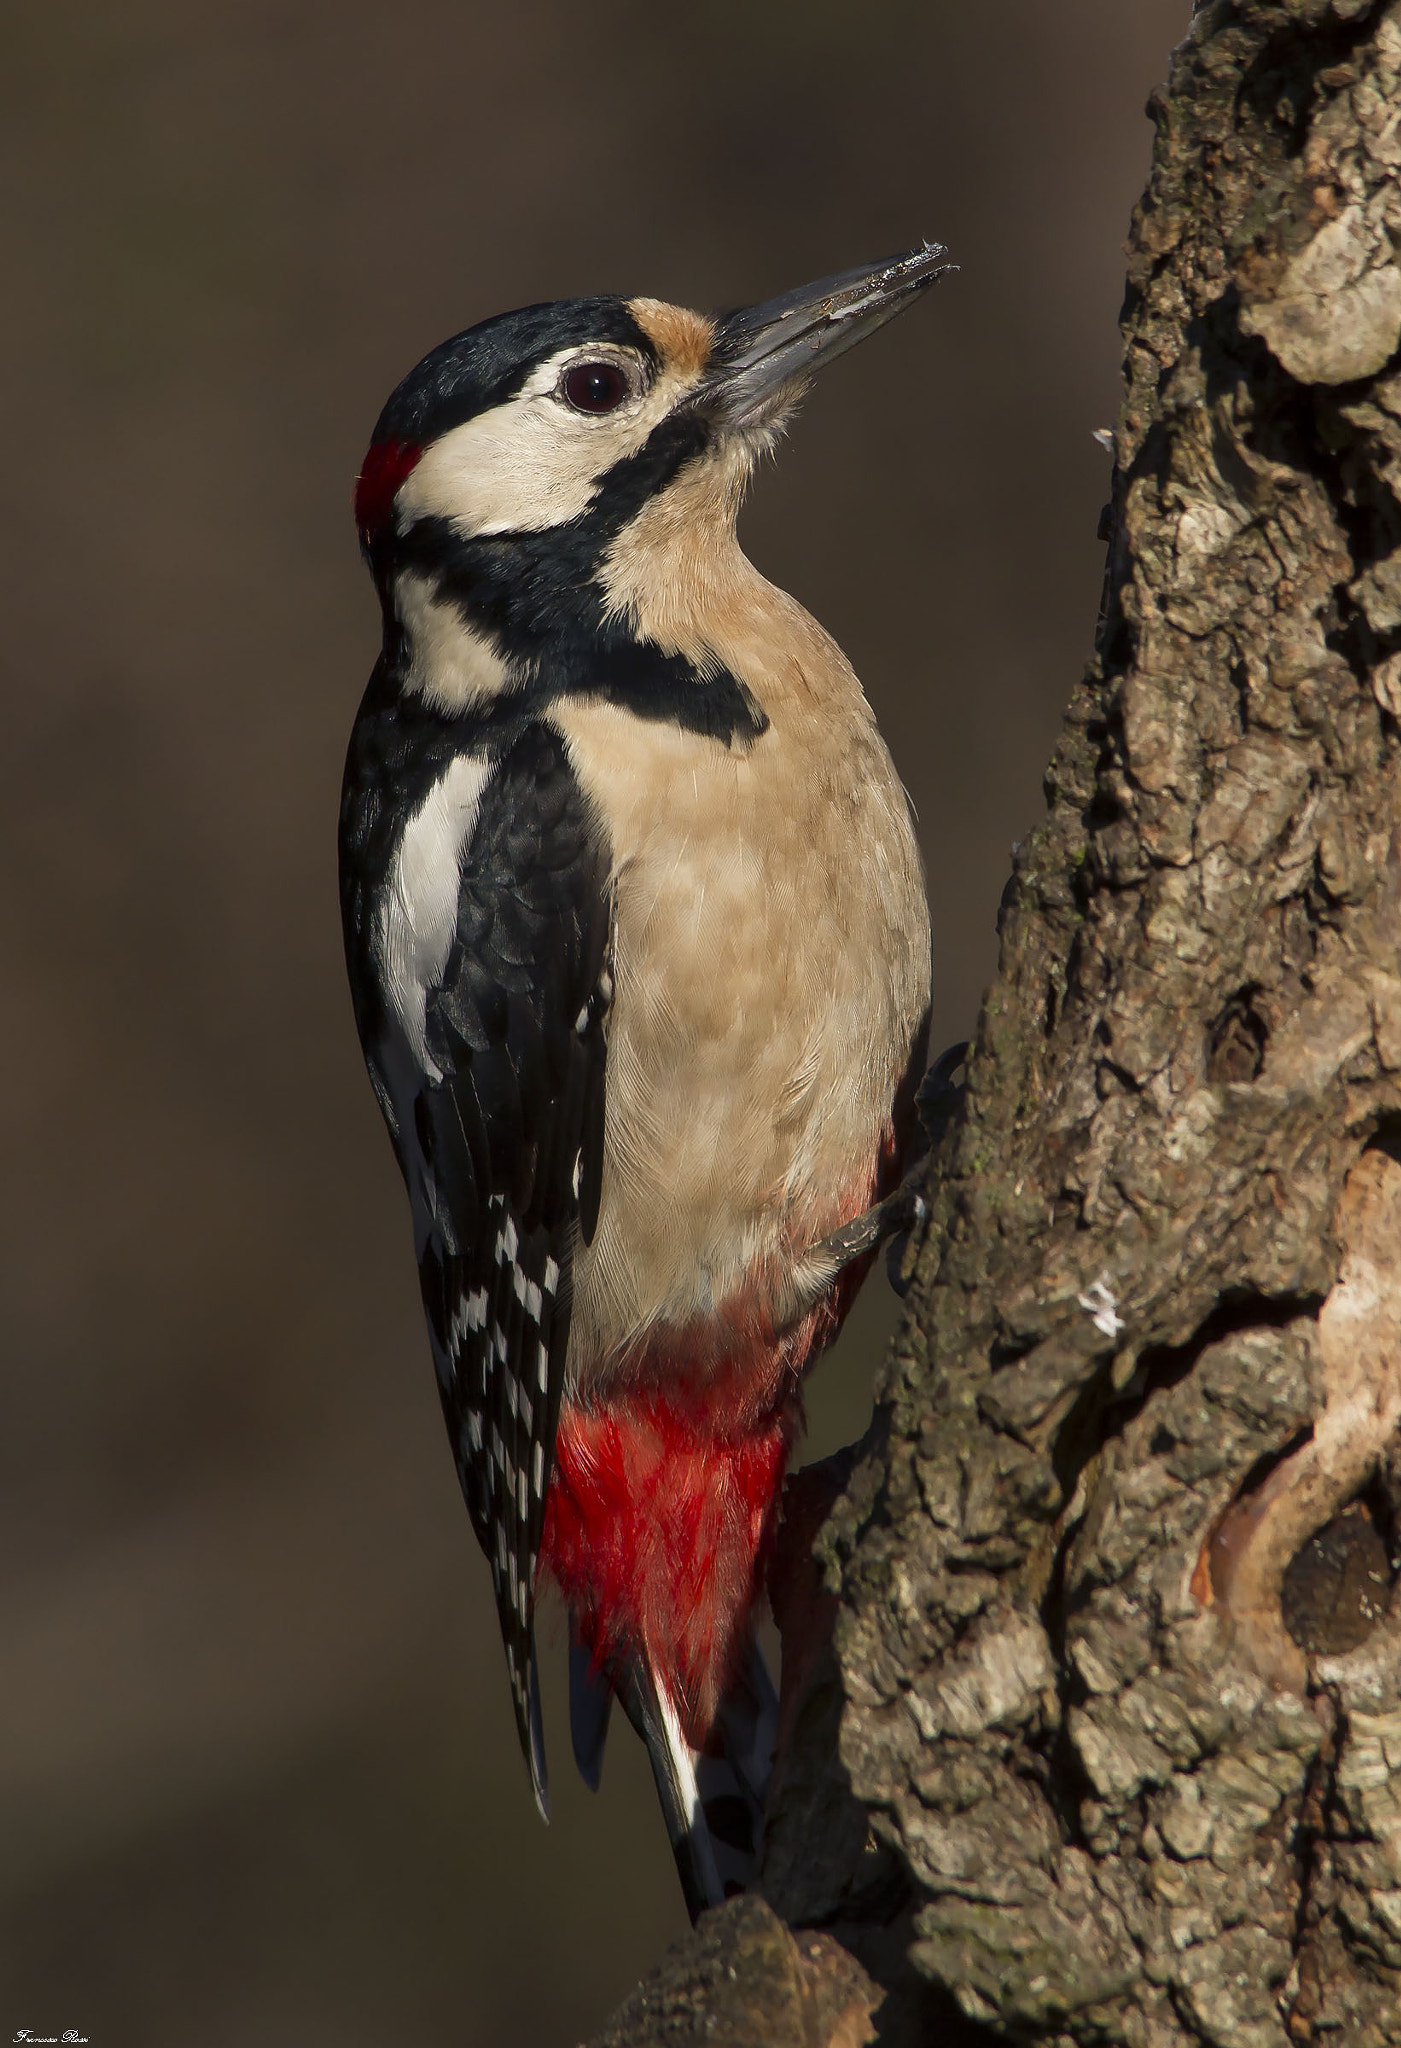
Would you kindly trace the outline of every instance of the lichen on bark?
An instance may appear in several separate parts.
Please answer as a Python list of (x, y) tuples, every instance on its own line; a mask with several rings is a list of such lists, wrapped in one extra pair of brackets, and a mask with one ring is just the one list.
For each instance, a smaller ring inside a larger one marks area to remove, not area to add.
[[(1048, 815), (1019, 847), (1002, 907), (1000, 968), (979, 1020), (961, 1103), (934, 1149), (930, 1220), (865, 1453), (818, 1544), (839, 1608), (833, 1651), (798, 1716), (768, 1837), (764, 1893), (789, 1923), (830, 1929), (892, 1992), (891, 2014), (945, 2013), (945, 2038), (1169, 2048), (1401, 2043), (1401, 1636), (1386, 1569), (1362, 1573), (1367, 1614), (1340, 1655), (1310, 1634), (1308, 1586), (1283, 1577), (1345, 1510), (1392, 1543), (1401, 1358), (1401, 384), (1401, 7), (1370, 0), (1211, 0), (1197, 9), (1154, 113), (1154, 163), (1131, 233), (1107, 572), (1095, 649), (1047, 776)], [(1350, 1555), (1347, 1529), (1316, 1543), (1317, 1558)]]

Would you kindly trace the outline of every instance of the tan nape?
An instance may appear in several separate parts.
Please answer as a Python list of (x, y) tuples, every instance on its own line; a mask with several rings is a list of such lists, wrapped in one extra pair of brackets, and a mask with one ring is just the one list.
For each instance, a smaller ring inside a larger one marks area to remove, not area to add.
[(649, 298), (638, 298), (628, 302), (628, 310), (659, 351), (664, 372), (672, 372), (684, 379), (698, 378), (707, 366), (715, 335), (712, 321), (700, 313)]

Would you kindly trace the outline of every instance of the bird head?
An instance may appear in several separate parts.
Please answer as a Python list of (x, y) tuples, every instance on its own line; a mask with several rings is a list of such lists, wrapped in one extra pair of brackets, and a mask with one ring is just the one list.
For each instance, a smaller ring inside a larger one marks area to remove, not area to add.
[(385, 607), (386, 643), (408, 682), (446, 712), (497, 694), (539, 672), (542, 662), (577, 661), (637, 609), (628, 574), (631, 538), (646, 524), (650, 574), (703, 574), (706, 557), (732, 536), (745, 481), (816, 369), (885, 323), (951, 269), (940, 246), (928, 243), (902, 256), (835, 276), (716, 318), (646, 298), (593, 297), (532, 306), (487, 320), (433, 349), (400, 383), (382, 411), (357, 482), (355, 505), (359, 537)]

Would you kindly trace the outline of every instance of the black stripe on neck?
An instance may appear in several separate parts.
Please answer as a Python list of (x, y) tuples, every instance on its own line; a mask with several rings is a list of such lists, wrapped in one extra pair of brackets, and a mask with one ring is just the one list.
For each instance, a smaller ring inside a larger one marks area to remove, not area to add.
[(586, 513), (548, 529), (464, 539), (445, 517), (423, 517), (395, 541), (384, 593), (386, 662), (405, 673), (411, 653), (391, 603), (394, 572), (410, 570), (430, 582), (437, 601), (448, 604), (525, 679), (465, 718), (484, 729), (541, 714), (559, 696), (578, 695), (614, 703), (640, 717), (673, 722), (729, 745), (752, 746), (770, 722), (746, 686), (727, 667), (702, 668), (635, 636), (623, 618), (608, 614), (598, 572), (604, 555), (628, 521), (706, 447), (710, 430), (701, 415), (682, 413), (662, 423), (640, 451), (607, 473)]

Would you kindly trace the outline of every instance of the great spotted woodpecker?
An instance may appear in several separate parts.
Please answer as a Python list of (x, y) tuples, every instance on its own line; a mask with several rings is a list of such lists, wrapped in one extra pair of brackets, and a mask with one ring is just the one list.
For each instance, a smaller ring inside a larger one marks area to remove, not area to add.
[(613, 1696), (645, 1738), (689, 1906), (694, 1914), (753, 1873), (773, 1739), (775, 1700), (752, 1627), (785, 1464), (801, 1426), (801, 1377), (834, 1335), (875, 1246), (907, 1213), (898, 1190), (930, 994), (929, 918), (908, 803), (855, 675), (837, 647), (797, 603), (758, 576), (735, 540), (740, 497), (812, 370), (905, 308), (949, 267), (929, 245), (717, 319), (640, 297), (566, 300), (492, 318), (432, 350), (382, 410), (357, 486), (357, 526), (383, 609), (383, 646), (349, 743), (340, 832), (344, 932), (358, 1033), (405, 1180), (440, 1395), (469, 1512), (491, 1567), (518, 1727), (542, 1814), (547, 1792), (533, 1628), (538, 1579), (554, 1579), (570, 1616), (573, 1749), (595, 1786)]

